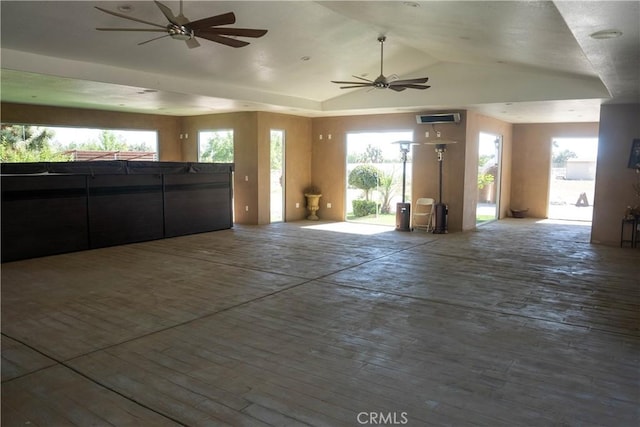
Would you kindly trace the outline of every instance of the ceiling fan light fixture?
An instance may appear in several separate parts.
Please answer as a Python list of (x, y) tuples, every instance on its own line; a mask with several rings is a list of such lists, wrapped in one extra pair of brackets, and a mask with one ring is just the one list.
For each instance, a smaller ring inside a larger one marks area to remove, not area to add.
[(174, 24), (167, 25), (169, 35), (174, 39), (184, 41), (192, 39), (194, 35), (193, 31), (183, 26), (179, 26)]

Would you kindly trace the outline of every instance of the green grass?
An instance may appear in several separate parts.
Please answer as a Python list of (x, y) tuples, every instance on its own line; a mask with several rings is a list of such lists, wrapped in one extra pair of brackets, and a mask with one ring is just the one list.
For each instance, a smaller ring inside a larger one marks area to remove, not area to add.
[(362, 217), (356, 217), (352, 214), (348, 214), (346, 219), (347, 221), (363, 223), (372, 224), (391, 226), (396, 226), (395, 214), (388, 214), (370, 215)]
[(476, 224), (481, 223), (489, 221), (494, 220), (496, 219), (494, 215), (478, 215), (476, 218)]

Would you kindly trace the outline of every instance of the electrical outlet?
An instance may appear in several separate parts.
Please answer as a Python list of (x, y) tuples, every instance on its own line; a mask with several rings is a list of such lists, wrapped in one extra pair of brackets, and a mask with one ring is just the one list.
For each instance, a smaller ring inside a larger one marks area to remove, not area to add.
[(249, 206), (247, 206), (249, 205), (245, 206), (245, 211), (248, 212), (249, 210)]
[(300, 203), (296, 203), (296, 208), (299, 208), (300, 207)]
[(332, 204), (331, 203), (327, 203), (327, 207), (328, 209), (332, 208)]
[(249, 181), (249, 177), (247, 176), (245, 176), (245, 181), (249, 182), (247, 181)]

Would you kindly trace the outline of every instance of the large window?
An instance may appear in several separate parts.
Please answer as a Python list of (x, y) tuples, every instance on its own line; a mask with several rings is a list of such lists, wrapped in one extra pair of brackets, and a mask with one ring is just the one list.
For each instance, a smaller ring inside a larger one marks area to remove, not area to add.
[(144, 160), (151, 161), (158, 160), (157, 139), (157, 131), (125, 130), (59, 127), (13, 124), (2, 124), (0, 134), (0, 162), (76, 161), (123, 160)]
[[(347, 133), (347, 161), (346, 217), (347, 221), (363, 222), (382, 225), (395, 225), (395, 212), (397, 203), (403, 200), (402, 190), (403, 170), (402, 156), (398, 146), (394, 141), (413, 141), (413, 133), (409, 131), (390, 131), (386, 132)], [(406, 201), (410, 202), (411, 188), (411, 154), (406, 167)]]
[(198, 135), (198, 158), (200, 162), (229, 163), (234, 163), (234, 134), (232, 129), (224, 130), (212, 130), (200, 131)]

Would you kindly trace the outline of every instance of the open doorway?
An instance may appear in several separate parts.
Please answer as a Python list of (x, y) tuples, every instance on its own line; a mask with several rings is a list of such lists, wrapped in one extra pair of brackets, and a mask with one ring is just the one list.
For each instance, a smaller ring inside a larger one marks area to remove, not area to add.
[(500, 181), (501, 163), (502, 141), (501, 136), (482, 132), (479, 135), (478, 162), (478, 192), (476, 212), (476, 224), (480, 224), (497, 219), (499, 215)]
[(549, 194), (548, 218), (555, 219), (592, 222), (593, 205), (595, 186), (595, 176), (598, 142), (597, 138), (553, 138), (552, 143), (552, 159)]
[[(398, 145), (392, 143), (398, 141), (413, 141), (413, 131), (389, 131), (387, 132), (373, 132), (347, 133), (346, 195), (345, 212), (347, 221), (361, 222), (380, 225), (395, 226), (396, 222), (395, 210), (397, 203), (402, 201), (402, 191), (403, 169), (401, 152)], [(406, 166), (405, 201), (410, 203), (411, 187), (411, 154), (410, 152)]]
[(284, 166), (285, 158), (285, 134), (283, 130), (271, 130), (270, 133), (270, 222), (284, 222), (284, 207), (285, 203), (284, 196), (284, 176), (285, 170)]

